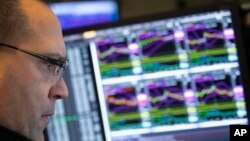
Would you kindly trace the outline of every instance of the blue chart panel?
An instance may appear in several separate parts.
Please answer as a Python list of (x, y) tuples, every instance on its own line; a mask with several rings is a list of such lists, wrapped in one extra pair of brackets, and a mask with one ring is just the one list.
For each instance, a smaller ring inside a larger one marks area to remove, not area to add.
[(176, 124), (181, 123), (188, 122), (188, 115), (187, 110), (185, 104), (185, 99), (183, 89), (180, 81), (172, 80), (162, 80), (158, 81), (148, 82), (148, 88), (150, 96), (151, 110), (151, 116), (152, 124), (153, 126), (157, 125), (170, 124)]
[(213, 74), (204, 74), (206, 75), (202, 75), (195, 77), (195, 83), (197, 91), (196, 94), (198, 98), (198, 104), (199, 114), (200, 120), (206, 120), (222, 118), (232, 118), (237, 116), (237, 110), (236, 105), (234, 101), (234, 96), (232, 84), (232, 81), (229, 75), (219, 74), (211, 75)]
[(98, 50), (98, 56), (100, 60), (101, 73), (103, 78), (109, 77), (113, 77), (127, 75), (131, 75), (132, 73), (132, 65), (129, 60), (129, 51), (127, 43), (126, 38), (122, 37), (111, 38), (107, 38), (101, 39), (97, 42)]
[[(197, 25), (195, 24), (186, 28), (191, 51), (192, 50), (196, 50), (196, 51), (208, 49), (213, 48), (220, 48), (224, 46), (224, 38), (222, 24), (220, 23), (212, 23), (215, 25), (209, 25), (209, 26), (203, 23), (198, 23)], [(212, 27), (209, 27), (210, 26)]]
[[(189, 49), (190, 47), (189, 57), (190, 61), (189, 62), (191, 67), (199, 66), (207, 64), (211, 64), (227, 62), (229, 61), (228, 50), (226, 45), (225, 44), (225, 38), (230, 35), (224, 35), (224, 31), (233, 30), (231, 29), (223, 29), (222, 23), (217, 22), (209, 23), (209, 21), (206, 23), (199, 23), (189, 26), (186, 27), (188, 39)], [(235, 45), (228, 45), (232, 47)]]
[(118, 86), (114, 87), (105, 87), (105, 93), (107, 98), (109, 113), (110, 111), (109, 118), (111, 125), (112, 130), (117, 130), (140, 127), (141, 121), (140, 116), (138, 112), (138, 104), (137, 104), (135, 88), (131, 86)]
[(142, 59), (143, 69), (145, 73), (154, 72), (161, 70), (169, 70), (178, 69), (179, 67), (179, 63), (178, 56), (176, 53), (175, 40), (173, 32), (173, 30), (168, 30), (163, 28), (163, 29), (154, 30), (150, 31), (144, 31), (146, 32), (140, 34), (139, 37), (139, 42), (142, 49), (141, 48), (143, 57)]

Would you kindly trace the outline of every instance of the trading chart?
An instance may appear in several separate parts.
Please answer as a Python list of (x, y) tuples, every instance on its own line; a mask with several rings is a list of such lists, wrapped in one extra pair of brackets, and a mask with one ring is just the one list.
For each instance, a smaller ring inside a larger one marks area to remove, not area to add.
[(158, 20), (159, 21), (146, 22), (111, 28), (104, 30), (97, 30), (96, 37), (90, 40), (91, 44), (90, 46), (95, 70), (96, 79), (99, 90), (99, 97), (103, 103), (101, 106), (106, 107), (102, 110), (107, 116), (107, 124), (111, 135), (114, 140), (117, 137), (130, 135), (145, 134), (155, 132), (160, 132), (175, 131), (187, 129), (195, 129), (205, 127), (225, 126), (231, 124), (238, 124), (247, 123), (247, 114), (245, 104), (245, 100), (239, 67), (236, 39), (230, 11), (226, 10), (215, 11), (180, 17)]
[(185, 99), (182, 86), (181, 85), (180, 81), (173, 80), (169, 79), (171, 80), (157, 80), (148, 84), (149, 94), (150, 94), (151, 112), (151, 116), (152, 124), (155, 125), (174, 124), (179, 123), (188, 122), (188, 118), (187, 111), (185, 104)]
[(119, 130), (119, 129), (140, 127), (141, 119), (140, 120), (140, 115), (138, 109), (138, 104), (136, 98), (136, 92), (134, 87), (132, 86), (115, 86), (111, 87), (106, 87), (105, 90), (105, 94), (107, 94), (107, 99), (110, 115), (109, 113), (109, 117), (111, 124), (111, 128), (115, 130)]

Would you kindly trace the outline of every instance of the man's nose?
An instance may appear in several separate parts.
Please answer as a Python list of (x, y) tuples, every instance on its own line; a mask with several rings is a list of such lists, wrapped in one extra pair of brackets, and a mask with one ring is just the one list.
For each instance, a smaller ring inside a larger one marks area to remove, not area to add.
[(52, 88), (50, 90), (50, 96), (48, 96), (57, 100), (58, 99), (62, 99), (67, 97), (68, 95), (68, 89), (66, 84), (63, 78), (59, 80), (58, 81), (53, 87), (52, 85)]

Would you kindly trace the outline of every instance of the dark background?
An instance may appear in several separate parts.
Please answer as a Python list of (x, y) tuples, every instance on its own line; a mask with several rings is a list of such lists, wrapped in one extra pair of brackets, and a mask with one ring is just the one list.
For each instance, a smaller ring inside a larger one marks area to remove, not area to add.
[[(114, 0), (119, 3), (120, 17), (120, 19), (123, 19), (135, 17), (147, 15), (158, 13), (175, 10), (186, 8), (194, 7), (198, 7), (203, 5), (216, 4), (222, 3), (226, 1), (234, 1), (232, 0)], [(87, 1), (104, 1), (102, 0), (44, 0), (45, 2), (50, 3), (60, 2)], [(238, 1), (241, 5), (241, 6), (244, 10), (246, 9), (250, 9), (250, 0), (235, 0)]]

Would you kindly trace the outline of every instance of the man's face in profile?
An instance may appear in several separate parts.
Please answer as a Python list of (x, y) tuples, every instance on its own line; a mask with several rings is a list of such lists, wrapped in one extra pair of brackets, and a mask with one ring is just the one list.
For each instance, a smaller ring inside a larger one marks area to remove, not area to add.
[[(49, 117), (54, 114), (55, 100), (67, 97), (68, 91), (63, 79), (57, 79), (51, 71), (52, 64), (35, 57), (19, 51), (10, 50), (6, 57), (1, 60), (4, 68), (6, 69), (1, 77), (4, 82), (3, 86), (4, 100), (1, 106), (6, 107), (1, 112), (3, 112), (6, 120), (3, 125), (33, 140), (38, 141), (44, 140), (43, 132), (49, 123)], [(28, 17), (29, 23), (30, 24), (29, 29), (32, 36), (26, 37), (22, 37), (24, 41), (12, 45), (14, 46), (50, 57), (56, 59), (65, 58), (66, 52), (60, 26), (58, 21), (53, 13), (49, 9), (49, 8), (34, 0), (22, 0), (22, 7), (25, 13)]]

